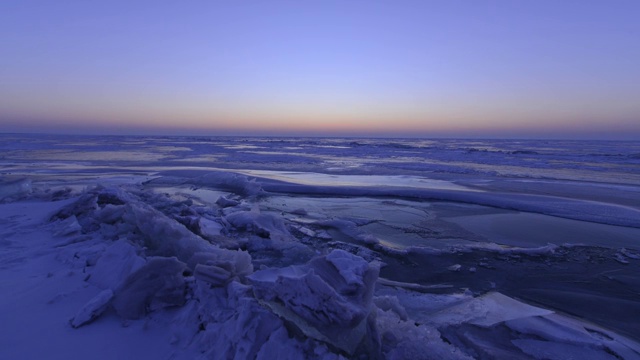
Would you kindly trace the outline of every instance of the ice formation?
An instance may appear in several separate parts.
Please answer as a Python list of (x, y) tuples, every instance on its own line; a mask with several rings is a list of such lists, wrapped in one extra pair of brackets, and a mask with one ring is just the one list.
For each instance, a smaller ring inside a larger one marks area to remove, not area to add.
[(377, 267), (369, 264), (361, 258), (341, 250), (335, 250), (325, 256), (316, 258), (305, 265), (258, 271), (249, 277), (253, 286), (255, 296), (270, 308), (273, 312), (294, 324), (306, 335), (312, 338), (326, 342), (352, 355), (361, 343), (365, 342), (369, 353), (376, 355), (377, 340), (374, 326), (375, 313), (372, 313), (372, 298), (374, 286), (378, 273)]
[(99, 293), (79, 310), (77, 314), (70, 320), (70, 324), (75, 328), (79, 327), (86, 324), (95, 319), (103, 313), (107, 308), (110, 302), (114, 295), (112, 290), (106, 289)]
[(31, 180), (23, 178), (24, 179), (6, 180), (2, 181), (0, 178), (0, 201), (4, 200), (8, 200), (14, 198), (18, 198), (24, 195), (29, 194), (32, 190), (32, 184)]
[[(76, 201), (60, 210), (53, 218), (61, 236), (80, 226), (84, 232), (95, 232), (109, 241), (93, 264), (86, 267), (89, 282), (103, 290), (85, 304), (71, 320), (73, 327), (86, 326), (111, 310), (121, 319), (140, 319), (171, 308), (181, 309), (173, 321), (184, 326), (174, 329), (174, 340), (186, 349), (195, 349), (205, 358), (328, 358), (355, 357), (405, 359), (467, 359), (478, 357), (500, 355), (560, 356), (583, 346), (581, 352), (605, 357), (615, 346), (596, 341), (579, 323), (568, 328), (560, 324), (552, 311), (531, 306), (496, 292), (481, 296), (424, 294), (414, 290), (430, 291), (439, 287), (413, 286), (378, 278), (380, 264), (377, 260), (369, 261), (348, 251), (335, 249), (299, 264), (254, 269), (251, 252), (258, 254), (270, 248), (279, 252), (293, 237), (282, 219), (255, 209), (244, 209), (239, 202), (219, 204), (218, 219), (213, 210), (197, 216), (202, 238), (186, 227), (173, 212), (164, 213), (142, 201), (143, 194), (112, 188), (97, 187), (89, 190)], [(357, 237), (356, 225), (350, 220), (318, 222), (316, 226), (341, 228)], [(512, 339), (508, 346), (494, 339), (493, 329), (507, 329)], [(249, 235), (250, 241), (224, 241), (222, 232)], [(521, 253), (537, 256), (556, 249), (547, 247), (542, 250), (521, 249)], [(541, 335), (551, 344), (544, 353), (535, 350)], [(458, 333), (469, 327), (488, 330), (488, 334)], [(508, 254), (504, 248), (493, 245), (482, 249)], [(202, 225), (214, 223), (215, 233), (204, 231)], [(633, 349), (612, 341), (618, 348), (632, 354)], [(236, 245), (237, 249), (221, 248), (216, 242)], [(448, 266), (448, 271), (461, 272), (460, 264)], [(250, 251), (240, 250), (241, 243)]]
[[(618, 333), (605, 327), (613, 323), (595, 311), (591, 322), (563, 315), (551, 305), (582, 304), (580, 315), (594, 309), (573, 300), (577, 295), (600, 305), (610, 303), (633, 312), (638, 307), (631, 290), (637, 289), (638, 250), (624, 237), (638, 226), (638, 208), (625, 199), (609, 203), (560, 183), (527, 194), (509, 190), (516, 182), (498, 184), (507, 190), (497, 192), (483, 179), (468, 179), (464, 185), (449, 181), (416, 177), (413, 168), (424, 171), (422, 161), (408, 159), (415, 152), (436, 156), (429, 170), (486, 175), (480, 166), (464, 168), (448, 160), (498, 158), (505, 172), (526, 157), (547, 175), (543, 156), (562, 160), (567, 158), (507, 143), (499, 150), (485, 150), (470, 146), (431, 150), (431, 145), (406, 141), (351, 140), (329, 146), (311, 139), (294, 143), (299, 149), (317, 149), (319, 156), (269, 154), (268, 170), (231, 169), (248, 164), (260, 169), (257, 153), (227, 150), (229, 169), (162, 167), (142, 176), (136, 166), (128, 174), (97, 175), (94, 185), (84, 179), (70, 185), (50, 180), (43, 182), (21, 178), (0, 183), (0, 285), (6, 298), (0, 299), (2, 306), (23, 312), (2, 312), (2, 321), (14, 328), (0, 330), (0, 357), (15, 358), (27, 352), (15, 324), (30, 323), (27, 332), (50, 331), (62, 345), (42, 344), (62, 355), (87, 340), (88, 353), (100, 358), (113, 358), (141, 348), (136, 358), (209, 359), (490, 359), (494, 358), (559, 359), (574, 357), (601, 359), (639, 359), (640, 347), (633, 334), (638, 324), (617, 317)], [(477, 236), (454, 222), (462, 212), (512, 213), (516, 210), (629, 227), (611, 230), (625, 245), (613, 247), (566, 244), (557, 239), (542, 238), (533, 246), (510, 245)], [(329, 173), (341, 160), (346, 164), (339, 172), (320, 176), (320, 182), (302, 173), (285, 173), (293, 160), (296, 166), (323, 167)], [(135, 344), (112, 341), (121, 353), (99, 353), (101, 335), (131, 337)], [(569, 286), (576, 286), (577, 277), (595, 286), (587, 287), (564, 291)], [(520, 284), (516, 272), (529, 270), (527, 284)], [(337, 151), (353, 149), (353, 159), (345, 159)], [(638, 160), (625, 154), (618, 166)], [(564, 191), (574, 191), (571, 199), (556, 196)], [(549, 273), (559, 279), (548, 286)], [(214, 145), (203, 139), (203, 149)], [(379, 174), (367, 179), (368, 170)]]

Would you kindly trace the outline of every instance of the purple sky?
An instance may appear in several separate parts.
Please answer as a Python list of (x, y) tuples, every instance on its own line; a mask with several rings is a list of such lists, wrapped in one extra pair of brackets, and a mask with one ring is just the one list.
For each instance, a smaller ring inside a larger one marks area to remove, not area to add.
[(273, 0), (237, 1), (49, 1), (7, 0), (0, 2), (0, 132), (275, 134), (533, 137), (572, 137), (640, 139), (640, 1), (540, 0), (471, 1)]

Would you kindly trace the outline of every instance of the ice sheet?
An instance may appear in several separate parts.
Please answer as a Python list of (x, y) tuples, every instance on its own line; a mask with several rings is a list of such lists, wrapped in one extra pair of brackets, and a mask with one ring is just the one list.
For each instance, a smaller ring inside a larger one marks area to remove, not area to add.
[(477, 140), (240, 138), (204, 137), (82, 137), (3, 135), (0, 143), (2, 175), (0, 207), (0, 289), (5, 295), (0, 301), (0, 358), (173, 358), (288, 358), (333, 359), (346, 358), (441, 359), (559, 357), (580, 353), (583, 358), (639, 358), (638, 324), (628, 319), (640, 306), (636, 295), (640, 289), (640, 248), (635, 241), (640, 222), (640, 147), (639, 143)]

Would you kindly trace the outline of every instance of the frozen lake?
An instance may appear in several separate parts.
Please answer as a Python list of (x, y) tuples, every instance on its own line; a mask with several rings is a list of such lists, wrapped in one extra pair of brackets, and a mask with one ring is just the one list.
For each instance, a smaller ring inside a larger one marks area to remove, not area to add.
[[(0, 201), (5, 205), (61, 201), (69, 203), (94, 196), (99, 207), (113, 212), (90, 213), (78, 204), (59, 219), (77, 218), (78, 228), (61, 237), (88, 237), (97, 243), (126, 240), (132, 242), (145, 231), (156, 233), (158, 226), (134, 231), (125, 223), (144, 210), (176, 223), (161, 234), (179, 233), (229, 250), (247, 252), (256, 272), (240, 282), (260, 289), (290, 267), (321, 266), (314, 257), (339, 249), (341, 260), (347, 253), (380, 265), (380, 280), (372, 297), (381, 303), (394, 295), (415, 321), (438, 329), (448, 344), (459, 346), (467, 355), (496, 354), (470, 339), (486, 336), (508, 354), (531, 354), (529, 343), (513, 342), (506, 346), (496, 322), (477, 333), (466, 323), (429, 323), (410, 298), (432, 292), (442, 301), (464, 294), (474, 300), (495, 292), (601, 326), (625, 337), (639, 340), (640, 328), (632, 315), (640, 312), (640, 142), (592, 141), (362, 139), (358, 138), (287, 138), (84, 136), (22, 135), (2, 134), (0, 138)], [(343, 354), (355, 354), (366, 350), (323, 336), (301, 325), (300, 314), (290, 318), (290, 310), (269, 303), (268, 310), (301, 328), (302, 333)], [(19, 238), (17, 217), (6, 215), (0, 224), (8, 255)], [(526, 334), (525, 325), (506, 325), (511, 333)], [(381, 339), (384, 357), (394, 353)], [(601, 344), (592, 348), (624, 355)], [(255, 289), (256, 297), (267, 296)]]

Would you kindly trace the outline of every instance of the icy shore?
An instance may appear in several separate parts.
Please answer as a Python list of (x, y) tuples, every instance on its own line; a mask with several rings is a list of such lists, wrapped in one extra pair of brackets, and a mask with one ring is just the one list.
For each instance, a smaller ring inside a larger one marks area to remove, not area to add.
[[(32, 286), (7, 280), (14, 273), (26, 272), (48, 286), (68, 290), (53, 294), (50, 288), (41, 306), (41, 319), (33, 323), (60, 334), (55, 341), (77, 347), (59, 353), (75, 359), (101, 342), (96, 338), (84, 345), (75, 340), (88, 332), (107, 341), (118, 338), (117, 332), (128, 332), (134, 343), (105, 354), (105, 358), (130, 356), (130, 346), (162, 358), (265, 359), (336, 358), (443, 359), (496, 358), (563, 358), (569, 354), (580, 354), (587, 358), (638, 358), (640, 349), (636, 342), (595, 325), (569, 318), (549, 310), (529, 305), (494, 291), (481, 295), (468, 291), (430, 291), (430, 287), (379, 279), (381, 257), (367, 247), (353, 246), (344, 249), (317, 248), (291, 235), (294, 230), (310, 241), (323, 231), (316, 226), (311, 229), (259, 209), (249, 194), (236, 194), (218, 204), (195, 204), (193, 200), (160, 194), (137, 186), (97, 186), (62, 201), (25, 200), (0, 204), (3, 226), (3, 290), (5, 307), (9, 301), (19, 317), (3, 319), (3, 341), (16, 338), (8, 327), (24, 323), (33, 309), (19, 306), (21, 292)], [(4, 358), (29, 358), (33, 351), (5, 342), (0, 353)], [(163, 352), (153, 352), (144, 337), (153, 332)], [(49, 315), (56, 303), (69, 304), (63, 314)], [(22, 220), (37, 208), (49, 209), (26, 222)], [(60, 315), (68, 317), (66, 325), (59, 322)], [(57, 345), (40, 343), (43, 350)], [(447, 271), (462, 271), (457, 266)]]
[[(477, 150), (421, 142), (340, 141), (330, 146), (309, 140), (283, 143), (254, 140), (248, 149), (234, 143), (156, 138), (152, 139), (117, 139), (133, 160), (122, 160), (103, 142), (93, 151), (90, 145), (64, 142), (51, 155), (30, 138), (18, 143), (0, 159), (5, 166), (0, 187), (0, 358), (40, 359), (129, 359), (303, 359), (473, 359), (515, 358), (522, 359), (640, 359), (639, 312), (640, 234), (635, 149), (613, 159), (623, 184), (578, 182), (578, 175), (596, 178), (581, 157), (600, 155), (551, 153), (514, 143), (495, 143), (497, 149)], [(565, 172), (539, 159), (570, 159), (573, 171)], [(535, 177), (520, 178), (527, 158)], [(539, 179), (541, 173), (562, 178)], [(204, 164), (227, 165), (224, 170)], [(492, 173), (491, 166), (509, 175)], [(433, 156), (427, 166), (422, 157)], [(211, 146), (220, 151), (208, 155)]]

